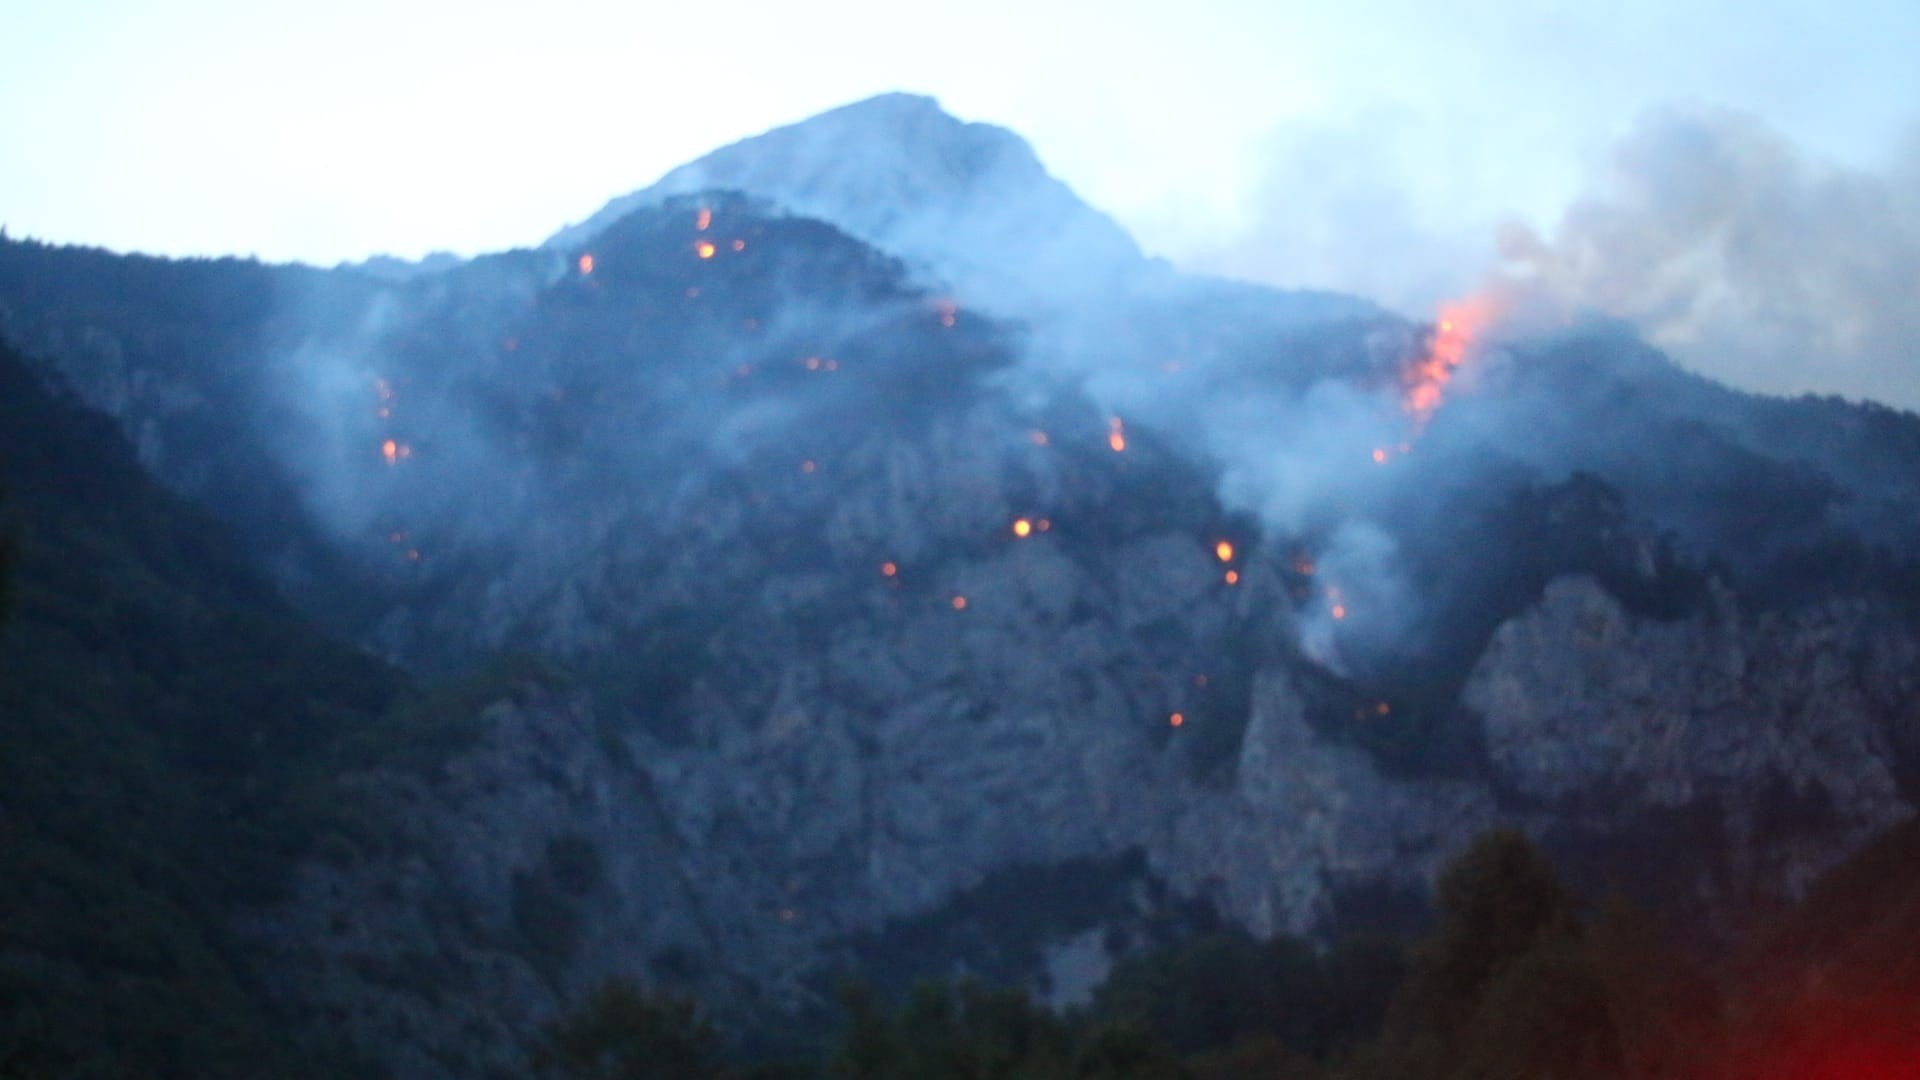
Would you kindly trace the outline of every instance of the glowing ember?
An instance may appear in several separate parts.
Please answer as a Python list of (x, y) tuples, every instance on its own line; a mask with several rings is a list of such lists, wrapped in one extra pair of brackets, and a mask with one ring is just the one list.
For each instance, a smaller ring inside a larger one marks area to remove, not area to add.
[(387, 464), (391, 466), (409, 458), (412, 452), (410, 446), (392, 439), (383, 440), (381, 447), (382, 455)]
[(807, 357), (804, 361), (804, 365), (808, 371), (817, 371), (821, 369), (822, 365), (822, 360), (818, 357)]
[(700, 208), (696, 217), (696, 230), (701, 231), (707, 230), (711, 224), (712, 220), (712, 211), (707, 208)]
[(1403, 397), (1402, 408), (1413, 420), (1416, 428), (1424, 427), (1443, 402), (1445, 388), (1465, 358), (1477, 335), (1496, 315), (1491, 298), (1478, 297), (1443, 304), (1426, 354), (1402, 372)]
[(1235, 570), (1229, 570), (1225, 572), (1224, 579), (1225, 583), (1230, 586), (1237, 585), (1240, 579), (1240, 574)]
[(735, 239), (731, 244), (732, 251), (739, 252), (744, 251), (746, 245), (745, 239)]
[(800, 471), (804, 474), (813, 474), (817, 469), (817, 465), (815, 461), (811, 460), (804, 460), (800, 466)]
[(1376, 714), (1380, 716), (1385, 716), (1391, 714), (1391, 708), (1389, 703), (1383, 701), (1377, 704), (1375, 710)]
[(1347, 609), (1342, 603), (1334, 603), (1331, 608), (1331, 615), (1334, 620), (1344, 620), (1347, 616)]
[(956, 611), (962, 611), (966, 610), (968, 603), (967, 598), (963, 595), (955, 594), (950, 601), (952, 608)]
[(594, 271), (595, 261), (593, 254), (587, 253), (580, 256), (577, 263), (579, 271), (581, 275), (589, 275)]
[(1183, 725), (1185, 721), (1183, 714), (1178, 712), (1173, 712), (1169, 718), (1169, 724), (1173, 727), (1179, 727)]
[(896, 577), (898, 573), (898, 568), (896, 563), (889, 561), (882, 563), (880, 569), (883, 576), (890, 578)]
[(1375, 448), (1372, 452), (1372, 460), (1378, 464), (1383, 464), (1389, 459), (1389, 454), (1387, 450), (1383, 448)]
[(1032, 535), (1034, 528), (1033, 522), (1029, 519), (1024, 517), (1015, 520), (1012, 525), (1012, 531), (1015, 536), (1021, 538), (1026, 538)]
[(406, 552), (406, 556), (407, 561), (416, 563), (420, 561), (422, 557), (421, 552), (417, 549), (410, 549)]
[(1050, 519), (1042, 518), (1037, 525), (1039, 531), (1044, 533), (1050, 531), (1051, 527)]
[(389, 533), (387, 537), (388, 542), (395, 544), (405, 543), (408, 539), (409, 535), (405, 530), (396, 530)]
[(1118, 416), (1109, 420), (1109, 429), (1108, 444), (1114, 452), (1119, 453), (1126, 451), (1127, 443), (1123, 422)]
[(1036, 429), (1029, 433), (1029, 439), (1034, 445), (1043, 447), (1049, 445), (1049, 436), (1045, 431)]
[(1216, 545), (1214, 551), (1219, 561), (1225, 563), (1233, 561), (1235, 553), (1234, 545), (1229, 541), (1221, 539)]
[(701, 241), (695, 244), (694, 250), (698, 257), (704, 260), (713, 258), (717, 249), (713, 243), (705, 241)]
[(940, 301), (937, 305), (941, 326), (951, 328), (956, 325), (958, 308), (952, 301)]
[(1303, 576), (1313, 576), (1316, 571), (1316, 565), (1313, 560), (1305, 556), (1299, 556), (1294, 560), (1293, 567), (1294, 571)]

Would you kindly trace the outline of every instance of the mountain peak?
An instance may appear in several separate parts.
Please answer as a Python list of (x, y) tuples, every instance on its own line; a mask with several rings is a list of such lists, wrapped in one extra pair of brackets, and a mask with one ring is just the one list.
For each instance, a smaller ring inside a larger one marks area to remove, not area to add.
[(710, 190), (738, 190), (767, 199), (793, 213), (824, 219), (959, 291), (968, 301), (1023, 314), (1035, 304), (1058, 301), (1063, 290), (1101, 288), (1145, 265), (1138, 247), (1116, 223), (1081, 200), (1046, 170), (1026, 140), (1002, 127), (956, 119), (929, 96), (892, 92), (849, 104), (726, 146), (669, 173), (649, 188), (615, 199), (589, 220), (555, 234), (548, 247), (580, 247), (623, 215), (671, 197)]

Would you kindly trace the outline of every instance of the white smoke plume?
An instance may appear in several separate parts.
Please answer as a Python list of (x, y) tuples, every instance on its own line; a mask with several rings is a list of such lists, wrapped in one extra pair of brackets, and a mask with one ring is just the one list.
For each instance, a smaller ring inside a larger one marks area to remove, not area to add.
[(1645, 115), (1612, 154), (1609, 169), (1593, 193), (1573, 204), (1549, 236), (1515, 224), (1502, 229), (1503, 283), (1520, 297), (1541, 300), (1566, 313), (1597, 312), (1629, 321), (1688, 367), (1741, 388), (1783, 394), (1820, 391), (1920, 410), (1920, 131), (1884, 176), (1814, 161), (1756, 118), (1726, 110), (1669, 108)]

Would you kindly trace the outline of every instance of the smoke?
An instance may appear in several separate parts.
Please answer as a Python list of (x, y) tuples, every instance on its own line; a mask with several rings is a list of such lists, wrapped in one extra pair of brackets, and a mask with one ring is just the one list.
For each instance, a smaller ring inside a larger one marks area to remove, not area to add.
[(1500, 232), (1504, 287), (1566, 312), (1595, 311), (1630, 322), (1690, 368), (1742, 388), (1778, 394), (1825, 391), (1920, 410), (1920, 133), (1885, 176), (1814, 161), (1755, 117), (1725, 110), (1668, 108), (1647, 114), (1617, 146), (1593, 193), (1572, 204), (1549, 236), (1512, 224)]

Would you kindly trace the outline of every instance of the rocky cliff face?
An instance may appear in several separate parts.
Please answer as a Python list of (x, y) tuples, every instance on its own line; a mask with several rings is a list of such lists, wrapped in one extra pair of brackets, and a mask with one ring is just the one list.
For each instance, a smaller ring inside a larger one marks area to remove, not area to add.
[[(1603, 883), (1634, 885), (1639, 859), (1667, 860), (1695, 902), (1728, 918), (1759, 897), (1783, 898), (1912, 809), (1895, 778), (1920, 644), (1861, 605), (1842, 603), (1792, 616), (1748, 616), (1724, 593), (1713, 609), (1669, 623), (1633, 616), (1589, 579), (1559, 579), (1535, 607), (1503, 626), (1472, 675), (1465, 700), (1482, 719), (1486, 773), (1427, 781), (1393, 777), (1318, 719), (1292, 663), (1263, 664), (1252, 680), (1247, 723), (1223, 772), (1195, 769), (1193, 720), (1171, 728), (1157, 668), (1124, 631), (1174, 612), (1200, 623), (1260, 603), (1259, 586), (1223, 597), (1208, 555), (1184, 536), (1155, 536), (1125, 555), (1130, 592), (1107, 592), (1062, 552), (1025, 544), (965, 567), (966, 613), (940, 602), (843, 621), (818, 653), (767, 657), (764, 683), (705, 678), (691, 691), (695, 734), (681, 745), (595, 722), (580, 698), (542, 692), (484, 713), (485, 735), (429, 780), (384, 769), (352, 780), (373, 817), (405, 826), (384, 851), (337, 845), (302, 871), (298, 899), (271, 921), (292, 994), (410, 1075), (460, 1075), (460, 1046), (511, 1059), (516, 1040), (598, 978), (621, 971), (745, 1001), (763, 1016), (812, 1007), (847, 942), (938, 911), (958, 894), (1008, 867), (1143, 852), (1150, 876), (1256, 933), (1322, 934), (1359, 918), (1350, 897), (1424, 890), (1441, 861), (1491, 824), (1521, 824)], [(1042, 955), (1100, 970), (1116, 937), (1099, 924), (1054, 927)], [(1675, 820), (1724, 839), (1713, 847), (1674, 832)]]
[[(100, 257), (0, 248), (9, 318), (92, 403), (116, 416), (160, 476), (226, 515), (318, 619), (418, 671), (461, 670), (500, 650), (534, 651), (569, 666), (572, 679), (531, 683), (480, 711), (466, 741), (417, 767), (385, 762), (341, 779), (358, 816), (304, 861), (289, 901), (252, 922), (280, 993), (404, 1075), (457, 1076), (513, 1067), (520, 1039), (602, 977), (621, 973), (694, 990), (719, 1008), (770, 1022), (816, 1008), (835, 969), (883, 954), (927, 974), (1009, 958), (999, 971), (1071, 997), (1149, 922), (1200, 907), (1258, 933), (1332, 934), (1419, 902), (1437, 865), (1488, 825), (1515, 822), (1540, 836), (1584, 884), (1674, 901), (1721, 922), (1798, 891), (1818, 871), (1911, 810), (1920, 742), (1914, 626), (1871, 572), (1899, 562), (1860, 544), (1903, 536), (1909, 472), (1875, 456), (1891, 431), (1920, 456), (1912, 418), (1879, 415), (1842, 441), (1816, 410), (1758, 406), (1682, 382), (1662, 359), (1606, 336), (1489, 365), (1474, 389), (1411, 430), (1399, 395), (1430, 334), (1349, 302), (1327, 308), (1248, 288), (1110, 296), (1033, 335), (983, 316), (830, 225), (711, 192), (658, 202), (537, 251), (494, 256), (397, 283), (260, 268), (142, 265), (165, 299), (150, 311), (94, 279)], [(793, 188), (914, 257), (921, 240), (1039, 230), (1062, 258), (1136, 259), (1069, 198), (1006, 133), (963, 130), (923, 102), (894, 100), (773, 141), (822, 168), (877, 115), (900, 153), (924, 136), (942, 149), (851, 186), (829, 169)], [(1752, 537), (1756, 581), (1796, 552), (1842, 552), (1850, 573), (1810, 572), (1791, 602), (1671, 587), (1678, 559), (1647, 536), (1694, 520), (1697, 564)], [(794, 179), (741, 146), (685, 184)], [(926, 236), (875, 213), (928, 200), (942, 183), (963, 189)], [(179, 296), (223, 296), (230, 278), (285, 302), (180, 314)], [(1875, 532), (1852, 533), (1841, 509), (1871, 473)], [(919, 948), (945, 919), (980, 931), (951, 956)], [(991, 197), (1000, 181), (1054, 201), (1038, 217)], [(51, 303), (31, 291), (57, 262), (81, 300)], [(1755, 435), (1789, 412), (1801, 427), (1780, 449)], [(1088, 894), (1066, 904), (1055, 886), (1078, 873)], [(1010, 284), (954, 275), (987, 297)], [(1034, 359), (1033, 339), (1080, 366)]]

